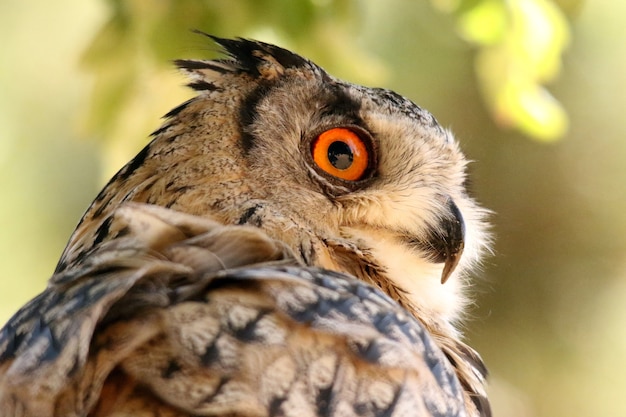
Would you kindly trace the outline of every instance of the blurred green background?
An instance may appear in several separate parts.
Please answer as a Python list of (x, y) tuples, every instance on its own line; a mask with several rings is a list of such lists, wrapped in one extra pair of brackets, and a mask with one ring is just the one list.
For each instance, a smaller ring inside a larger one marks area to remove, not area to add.
[(159, 125), (159, 117), (191, 95), (169, 61), (176, 58), (215, 56), (213, 45), (188, 30), (196, 28), (221, 36), (244, 36), (274, 42), (312, 58), (334, 74), (355, 82), (392, 88), (432, 111), (442, 124), (453, 129), (472, 161), (473, 190), (480, 201), (494, 211), (495, 255), (487, 260), (476, 286), (476, 305), (466, 329), (469, 342), (481, 352), (491, 371), (490, 390), (496, 416), (624, 416), (626, 383), (626, 225), (626, 148), (624, 120), (626, 81), (626, 2), (606, 0), (508, 0), (356, 1), (222, 0), (3, 0), (0, 4), (0, 160), (0, 322), (6, 321), (15, 310), (43, 288), (76, 222), (105, 181), (147, 142), (147, 135)]

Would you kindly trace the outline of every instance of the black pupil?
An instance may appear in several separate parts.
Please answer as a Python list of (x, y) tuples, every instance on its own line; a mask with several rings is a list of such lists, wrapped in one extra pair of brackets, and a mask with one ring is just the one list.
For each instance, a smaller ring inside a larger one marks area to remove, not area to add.
[(342, 170), (348, 169), (352, 165), (353, 161), (353, 154), (349, 146), (345, 142), (339, 141), (334, 141), (328, 148), (328, 158), (331, 164), (336, 168)]

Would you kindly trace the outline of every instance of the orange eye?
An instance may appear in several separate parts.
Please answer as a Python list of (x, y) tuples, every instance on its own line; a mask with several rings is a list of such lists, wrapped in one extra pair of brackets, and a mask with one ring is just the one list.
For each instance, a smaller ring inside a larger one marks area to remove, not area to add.
[(362, 178), (368, 167), (369, 154), (365, 143), (354, 131), (344, 128), (332, 128), (320, 134), (312, 143), (312, 157), (317, 166), (327, 173), (338, 178), (349, 181), (356, 181)]

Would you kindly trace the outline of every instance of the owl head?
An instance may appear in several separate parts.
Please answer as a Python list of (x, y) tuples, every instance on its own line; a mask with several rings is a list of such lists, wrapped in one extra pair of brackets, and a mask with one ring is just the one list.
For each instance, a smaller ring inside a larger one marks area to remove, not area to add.
[(484, 219), (486, 211), (478, 207), (466, 190), (466, 160), (450, 132), (440, 126), (429, 112), (390, 90), (359, 86), (337, 79), (307, 59), (279, 47), (245, 39), (228, 40), (212, 37), (227, 53), (225, 60), (176, 60), (176, 64), (187, 76), (198, 95), (169, 112), (162, 127), (153, 133), (153, 140), (110, 181), (88, 210), (69, 243), (56, 271), (80, 261), (96, 244), (122, 233), (111, 220), (111, 212), (124, 201), (151, 203), (231, 224), (244, 224), (262, 228), (270, 237), (284, 242), (300, 263), (346, 272), (378, 286), (421, 319), (430, 328), (445, 333), (456, 333), (455, 324), (466, 304), (467, 273), (477, 264), (488, 243)]

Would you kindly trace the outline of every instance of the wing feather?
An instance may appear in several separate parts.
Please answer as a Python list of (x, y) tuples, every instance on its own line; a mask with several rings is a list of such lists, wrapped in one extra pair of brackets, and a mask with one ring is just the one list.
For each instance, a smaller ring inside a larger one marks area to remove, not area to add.
[(260, 229), (228, 225), (150, 205), (125, 204), (114, 213), (110, 223), (126, 233), (95, 248), (83, 262), (53, 277), (47, 289), (17, 313), (0, 332), (0, 407), (7, 416), (158, 416), (233, 415), (241, 416), (466, 416), (461, 385), (451, 364), (422, 325), (380, 290), (349, 276), (322, 269), (299, 266), (284, 245), (267, 237)]

